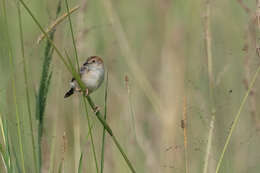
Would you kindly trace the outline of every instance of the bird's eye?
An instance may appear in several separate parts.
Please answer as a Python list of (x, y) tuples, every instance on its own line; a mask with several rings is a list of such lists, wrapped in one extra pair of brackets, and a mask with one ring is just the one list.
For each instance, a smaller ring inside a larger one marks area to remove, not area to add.
[(91, 61), (94, 63), (97, 61), (95, 60)]

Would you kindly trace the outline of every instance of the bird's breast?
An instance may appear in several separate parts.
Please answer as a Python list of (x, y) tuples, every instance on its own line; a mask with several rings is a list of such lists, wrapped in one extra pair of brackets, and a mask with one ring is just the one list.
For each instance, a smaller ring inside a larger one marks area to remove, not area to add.
[(104, 71), (89, 71), (83, 75), (82, 76), (82, 80), (86, 86), (89, 90), (89, 92), (91, 92), (98, 88), (101, 84), (104, 78)]

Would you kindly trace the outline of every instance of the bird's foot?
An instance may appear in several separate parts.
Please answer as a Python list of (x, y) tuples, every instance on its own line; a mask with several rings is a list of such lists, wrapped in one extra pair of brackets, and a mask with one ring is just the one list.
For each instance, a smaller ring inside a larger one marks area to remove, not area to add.
[(87, 96), (89, 95), (89, 90), (86, 88), (84, 93), (86, 97)]
[(100, 110), (100, 107), (96, 105), (95, 106), (93, 110), (96, 115)]
[(75, 87), (75, 91), (77, 92), (81, 92), (81, 89), (77, 87)]

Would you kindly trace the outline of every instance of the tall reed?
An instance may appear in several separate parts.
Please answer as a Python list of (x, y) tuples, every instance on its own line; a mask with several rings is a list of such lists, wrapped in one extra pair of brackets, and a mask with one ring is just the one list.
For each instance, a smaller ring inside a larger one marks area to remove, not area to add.
[(27, 68), (25, 56), (24, 43), (23, 34), (22, 19), (21, 14), (20, 5), (21, 4), (17, 3), (18, 13), (19, 29), (20, 33), (21, 49), (22, 56), (23, 62), (23, 69), (25, 84), (26, 96), (26, 100), (28, 115), (30, 128), (31, 134), (32, 149), (33, 153), (33, 157), (35, 172), (37, 172), (38, 171), (38, 167), (36, 151), (35, 141), (33, 127), (32, 117), (31, 106), (30, 107), (31, 103), (29, 93), (29, 86), (27, 72)]
[[(49, 89), (50, 84), (52, 75), (52, 71), (50, 71), (50, 65), (52, 58), (53, 52), (53, 48), (51, 42), (47, 40), (44, 53), (44, 59), (42, 67), (42, 71), (41, 76), (39, 89), (36, 98), (36, 118), (38, 121), (38, 164), (39, 166), (38, 171), (41, 172), (42, 160), (42, 152), (41, 143), (43, 135), (44, 120), (44, 116), (46, 105), (47, 96)], [(57, 18), (61, 10), (61, 0), (60, 0), (57, 7), (56, 14), (56, 18)], [(53, 41), (55, 32), (55, 30), (54, 30), (50, 32), (50, 36), (49, 37), (51, 41)]]
[(215, 86), (215, 81), (213, 73), (213, 61), (211, 41), (212, 40), (211, 35), (210, 19), (211, 5), (211, 0), (206, 0), (205, 3), (206, 10), (205, 13), (204, 29), (205, 35), (205, 48), (207, 59), (208, 65), (207, 63), (208, 69), (208, 77), (209, 85), (208, 83), (209, 89), (209, 98), (211, 118), (209, 126), (209, 130), (207, 142), (206, 151), (204, 161), (203, 169), (203, 173), (207, 173), (208, 170), (209, 158), (212, 148), (212, 143), (214, 126), (215, 122), (216, 111), (215, 102), (214, 90)]
[[(24, 152), (22, 138), (21, 130), (22, 131), (21, 127), (21, 123), (20, 118), (21, 114), (18, 108), (17, 94), (16, 83), (16, 78), (15, 73), (12, 73), (11, 80), (13, 100), (15, 108), (15, 114), (17, 126), (17, 130), (19, 149), (20, 154), (20, 158), (22, 169), (23, 170), (19, 171), (25, 173), (26, 171), (25, 167)], [(15, 69), (14, 61), (14, 57), (12, 47), (10, 40), (10, 36), (9, 31), (8, 21), (7, 17), (5, 0), (3, 0), (3, 13), (5, 26), (7, 38), (8, 52), (9, 61), (9, 65), (10, 69)], [(17, 166), (19, 165), (18, 163)]]
[[(104, 127), (103, 129), (102, 136), (102, 140), (101, 155), (101, 161), (100, 168), (101, 166), (100, 172), (103, 173), (104, 169), (104, 160), (105, 144), (105, 138), (106, 132)], [(107, 102), (108, 86), (108, 72), (107, 75), (106, 80), (105, 95), (105, 100), (104, 115), (104, 119), (106, 122), (107, 116)]]

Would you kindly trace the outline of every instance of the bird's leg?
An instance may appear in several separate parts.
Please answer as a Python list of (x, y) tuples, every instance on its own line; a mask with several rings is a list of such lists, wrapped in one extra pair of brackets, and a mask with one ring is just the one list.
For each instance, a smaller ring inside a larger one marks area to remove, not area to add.
[(89, 92), (87, 87), (85, 90), (85, 96), (88, 96)]
[(77, 87), (75, 87), (75, 91), (77, 92), (81, 92), (81, 89)]

